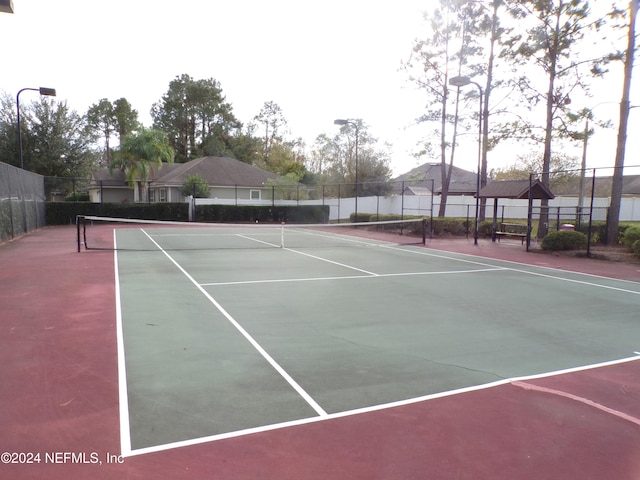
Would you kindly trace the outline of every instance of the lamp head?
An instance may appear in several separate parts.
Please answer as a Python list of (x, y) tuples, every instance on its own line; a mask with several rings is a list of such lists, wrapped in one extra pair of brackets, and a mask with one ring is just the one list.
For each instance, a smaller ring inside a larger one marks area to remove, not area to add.
[(336, 119), (335, 121), (334, 119), (334, 124), (337, 125), (344, 125), (348, 124), (348, 121), (344, 119)]
[(462, 87), (471, 84), (471, 80), (470, 77), (466, 76), (456, 76), (449, 79), (449, 85), (457, 87)]
[(39, 89), (39, 93), (42, 95), (49, 96), (56, 96), (56, 91), (54, 88), (40, 87)]

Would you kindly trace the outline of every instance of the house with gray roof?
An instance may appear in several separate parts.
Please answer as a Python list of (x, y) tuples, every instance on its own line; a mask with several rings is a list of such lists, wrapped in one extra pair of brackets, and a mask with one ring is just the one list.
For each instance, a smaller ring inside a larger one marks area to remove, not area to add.
[[(400, 195), (404, 185), (404, 195), (429, 195), (434, 194), (439, 196), (442, 192), (442, 184), (441, 163), (425, 163), (393, 179), (393, 191)], [(445, 166), (447, 173), (450, 173), (449, 195), (475, 195), (477, 188), (477, 177), (476, 173), (446, 164)]]
[(259, 200), (270, 197), (273, 188), (268, 184), (281, 178), (275, 174), (238, 160), (226, 157), (203, 157), (185, 163), (177, 164), (163, 164), (160, 169), (153, 169), (142, 190), (146, 191), (147, 198), (137, 198), (138, 190), (127, 184), (123, 171), (104, 169), (95, 173), (89, 192), (91, 202), (132, 202), (139, 201), (162, 202), (182, 202), (186, 199), (180, 192), (180, 188), (189, 176), (198, 175), (210, 185), (210, 198), (223, 199)]

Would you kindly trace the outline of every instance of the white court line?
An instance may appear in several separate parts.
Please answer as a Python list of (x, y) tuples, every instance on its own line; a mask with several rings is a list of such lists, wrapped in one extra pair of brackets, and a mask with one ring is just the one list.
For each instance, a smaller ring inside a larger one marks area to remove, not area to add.
[(275, 244), (247, 236), (243, 234), (232, 234), (235, 236), (247, 239), (256, 242), (260, 243), (277, 248), (280, 248), (280, 245)]
[(298, 393), (316, 412), (319, 416), (325, 416), (328, 414), (322, 408), (266, 351), (209, 293), (174, 259), (143, 229), (142, 231), (160, 250), (190, 281), (227, 319), (249, 342), (267, 361)]
[(139, 449), (130, 452), (130, 456), (152, 453), (201, 444), (263, 432), (319, 422), (395, 408), (436, 399), (512, 384), (518, 388), (518, 383), (566, 374), (573, 373), (640, 360), (640, 356), (631, 357), (579, 367), (572, 368), (528, 376), (516, 377), (500, 380), (494, 382), (437, 393), (388, 403), (339, 412), (320, 417), (313, 417), (292, 421), (258, 427), (188, 440)]
[(284, 248), (284, 250), (288, 251), (328, 263), (340, 266), (349, 269), (361, 272), (375, 277), (379, 276), (379, 274), (365, 270), (352, 266), (342, 263), (334, 261), (321, 257), (307, 253), (292, 249)]
[[(503, 267), (503, 270), (507, 270), (556, 280), (563, 281), (612, 290), (630, 294), (640, 295), (640, 291), (632, 290), (579, 280), (573, 279), (516, 268), (508, 267)], [(499, 267), (494, 264), (457, 258), (451, 256), (410, 249), (401, 248), (394, 246), (381, 246), (384, 248), (392, 249), (410, 253), (429, 256), (489, 267)], [(586, 273), (541, 266), (526, 264), (499, 259), (495, 259), (496, 261), (525, 266), (537, 269), (543, 269), (561, 272), (571, 274), (596, 278), (606, 280), (637, 284), (636, 282), (594, 275)], [(458, 254), (478, 258), (485, 258), (467, 254)]]
[(470, 270), (448, 271), (420, 272), (390, 273), (390, 274), (364, 275), (345, 276), (323, 277), (294, 278), (282, 279), (253, 280), (229, 282), (222, 282), (202, 283), (201, 286), (217, 286), (274, 283), (298, 282), (319, 281), (349, 280), (352, 279), (367, 279), (391, 277), (414, 276), (442, 275), (487, 272), (509, 270), (505, 268), (498, 267), (494, 268), (478, 269)]
[(116, 329), (117, 351), (118, 376), (119, 394), (120, 428), (121, 453), (125, 456), (131, 452), (130, 426), (130, 420), (128, 404), (128, 394), (126, 370), (126, 365), (121, 306), (117, 243), (116, 236), (116, 229), (113, 230), (114, 253), (115, 298), (116, 306)]
[[(288, 248), (282, 248), (283, 250), (291, 252), (312, 258), (318, 260), (340, 266), (346, 268), (364, 273), (371, 276), (379, 276), (375, 273), (371, 272), (338, 262), (334, 261), (321, 257), (313, 255), (303, 252)], [(256, 239), (248, 236), (242, 235), (237, 235), (241, 237), (260, 243), (265, 244), (276, 247), (281, 247), (275, 244)]]
[(316, 231), (301, 229), (297, 229), (294, 227), (290, 229), (294, 233), (331, 239), (340, 238), (340, 240), (346, 243), (353, 243), (365, 246), (375, 247), (377, 246), (396, 245), (396, 243), (385, 241), (381, 241), (365, 238), (367, 237), (361, 237), (351, 236), (345, 233), (325, 232), (320, 233)]

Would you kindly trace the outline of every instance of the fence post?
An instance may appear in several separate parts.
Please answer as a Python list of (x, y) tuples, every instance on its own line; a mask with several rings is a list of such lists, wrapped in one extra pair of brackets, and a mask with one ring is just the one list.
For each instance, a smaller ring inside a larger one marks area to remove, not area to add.
[(401, 220), (404, 220), (404, 197), (405, 187), (405, 183), (403, 180), (401, 186), (402, 187), (401, 206)]
[(467, 209), (466, 219), (465, 228), (465, 235), (468, 240), (469, 233), (470, 219), (470, 205), (468, 204), (466, 205)]
[(340, 215), (341, 197), (340, 188), (340, 184), (338, 184), (338, 223), (340, 223)]
[[(595, 183), (596, 169), (593, 170), (592, 187), (591, 202), (590, 206), (589, 217), (588, 235), (587, 244), (587, 257), (591, 257), (591, 245), (592, 223), (594, 199)], [(607, 211), (607, 220), (609, 217)], [(605, 237), (605, 243), (606, 241), (606, 235)]]
[(532, 215), (533, 205), (533, 196), (532, 192), (533, 180), (533, 173), (530, 173), (529, 176), (528, 204), (527, 221), (526, 252), (530, 252), (531, 235), (532, 225), (532, 221), (533, 213)]

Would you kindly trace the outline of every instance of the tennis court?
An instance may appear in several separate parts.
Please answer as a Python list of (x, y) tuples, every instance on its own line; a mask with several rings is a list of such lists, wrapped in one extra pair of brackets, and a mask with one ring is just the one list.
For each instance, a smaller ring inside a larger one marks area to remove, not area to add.
[(419, 232), (406, 228), (343, 229), (253, 229), (179, 230), (177, 225), (136, 225), (124, 222), (98, 227), (79, 239), (97, 250), (77, 252), (75, 226), (48, 227), (0, 247), (1, 364), (0, 414), (3, 436), (1, 477), (20, 479), (208, 478), (236, 480), (413, 479), (610, 478), (636, 480), (640, 474), (640, 372), (637, 319), (640, 266), (580, 258), (525, 253), (520, 243), (438, 239), (422, 244)]
[[(406, 405), (431, 398), (505, 384), (519, 378), (536, 378), (556, 372), (633, 358), (639, 349), (638, 308), (640, 301), (640, 285), (636, 283), (433, 250), (411, 244), (417, 239), (406, 235), (361, 233), (347, 228), (331, 229), (226, 227), (181, 229), (154, 224), (107, 229), (116, 247), (115, 262), (119, 323), (121, 428), (123, 455), (135, 455)], [(89, 236), (93, 244), (102, 234)]]

